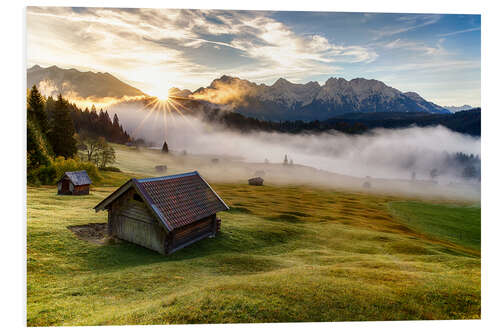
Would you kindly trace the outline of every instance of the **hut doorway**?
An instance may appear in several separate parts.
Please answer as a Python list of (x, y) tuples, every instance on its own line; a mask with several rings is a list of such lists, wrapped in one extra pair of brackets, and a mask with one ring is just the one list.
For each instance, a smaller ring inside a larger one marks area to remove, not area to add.
[(66, 179), (65, 178), (62, 182), (61, 187), (61, 193), (64, 193), (65, 194), (69, 192), (69, 181)]

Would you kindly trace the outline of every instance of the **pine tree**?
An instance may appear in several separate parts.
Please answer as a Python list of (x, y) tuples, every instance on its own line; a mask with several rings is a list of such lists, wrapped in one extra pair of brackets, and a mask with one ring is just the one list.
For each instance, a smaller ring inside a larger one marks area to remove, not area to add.
[(28, 96), (28, 116), (35, 120), (43, 134), (47, 134), (49, 126), (46, 112), (44, 109), (44, 101), (43, 97), (40, 93), (34, 84)]
[(62, 156), (66, 158), (74, 156), (77, 151), (76, 141), (74, 137), (75, 131), (73, 122), (70, 113), (67, 102), (62, 97), (60, 93), (55, 104), (53, 112), (53, 117), (49, 134), (49, 140), (55, 155), (58, 156)]
[(38, 125), (37, 125), (33, 119), (28, 119), (27, 124), (27, 166), (28, 172), (37, 168), (43, 165), (48, 165), (50, 162), (50, 151), (48, 145), (44, 136), (42, 135)]
[(286, 153), (284, 159), (283, 163), (284, 165), (288, 165), (288, 159)]
[(119, 121), (118, 115), (115, 112), (113, 119), (112, 126), (112, 130), (111, 134), (112, 138), (112, 141), (117, 142), (121, 142), (122, 140), (121, 135), (122, 137), (122, 130)]
[(169, 151), (168, 145), (166, 141), (165, 140), (162, 148), (162, 152), (166, 153), (170, 152)]

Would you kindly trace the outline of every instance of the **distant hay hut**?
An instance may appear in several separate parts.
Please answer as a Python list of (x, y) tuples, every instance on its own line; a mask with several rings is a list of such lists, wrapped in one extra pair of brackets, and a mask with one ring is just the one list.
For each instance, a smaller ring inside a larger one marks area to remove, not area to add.
[(218, 158), (214, 158), (210, 161), (215, 164), (219, 163), (219, 159)]
[(262, 170), (258, 170), (253, 174), (258, 177), (262, 177), (266, 175), (266, 172)]
[(371, 183), (370, 181), (366, 181), (363, 183), (363, 187), (367, 189), (371, 188)]
[(89, 195), (90, 184), (92, 183), (85, 169), (80, 171), (66, 172), (57, 183), (58, 195)]
[(157, 165), (156, 167), (155, 165), (155, 170), (157, 173), (166, 172), (167, 170), (167, 165)]
[(252, 178), (248, 179), (248, 183), (249, 185), (258, 186), (262, 186), (264, 181), (264, 179), (260, 177), (254, 177), (256, 178)]
[(194, 172), (153, 178), (139, 179), (132, 178), (101, 202), (94, 208), (96, 212), (103, 210), (108, 210), (108, 235), (136, 244), (163, 254), (170, 254), (203, 239), (215, 236), (220, 230), (221, 222), (216, 213), (230, 209), (211, 187), (195, 170)]

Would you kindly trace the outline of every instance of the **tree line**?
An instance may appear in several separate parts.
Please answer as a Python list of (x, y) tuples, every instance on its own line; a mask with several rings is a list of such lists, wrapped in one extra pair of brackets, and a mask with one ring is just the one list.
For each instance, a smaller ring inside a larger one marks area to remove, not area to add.
[(221, 124), (227, 128), (245, 133), (255, 131), (278, 132), (295, 134), (308, 132), (313, 133), (323, 132), (332, 130), (348, 134), (362, 134), (376, 128), (406, 128), (414, 125), (422, 127), (441, 125), (457, 132), (477, 136), (481, 136), (481, 110), (480, 108), (448, 114), (433, 114), (421, 112), (417, 113), (400, 113), (390, 112), (368, 113), (355, 113), (343, 115), (324, 120), (306, 121), (299, 120), (293, 121), (272, 121), (262, 120), (246, 116), (236, 112), (229, 112), (217, 109), (213, 109), (205, 108), (201, 116), (207, 121)]
[(115, 161), (115, 152), (108, 142), (125, 143), (132, 140), (120, 123), (117, 115), (111, 120), (107, 111), (101, 110), (98, 114), (94, 105), (90, 110), (82, 110), (74, 104), (63, 98), (60, 93), (56, 100), (50, 96), (46, 99), (34, 85), (27, 93), (27, 167), (28, 183), (37, 183), (48, 184), (52, 183), (65, 172), (73, 168), (86, 170), (91, 177), (99, 178), (98, 168), (104, 169)]

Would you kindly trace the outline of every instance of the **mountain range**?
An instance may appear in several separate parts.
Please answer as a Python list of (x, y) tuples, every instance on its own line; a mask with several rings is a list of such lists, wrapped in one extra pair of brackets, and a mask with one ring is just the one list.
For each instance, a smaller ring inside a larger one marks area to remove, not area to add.
[(197, 89), (191, 96), (195, 98), (208, 100), (218, 104), (230, 105), (236, 112), (259, 119), (276, 121), (287, 120), (324, 120), (338, 115), (355, 112), (409, 112), (450, 113), (447, 109), (426, 100), (414, 92), (402, 92), (385, 84), (381, 81), (358, 78), (349, 81), (342, 78), (329, 78), (323, 86), (316, 82), (311, 82), (304, 84), (294, 84), (280, 77), (272, 86), (262, 84), (258, 85), (250, 81), (228, 76), (224, 76), (213, 81), (209, 87)]
[(468, 110), (470, 110), (474, 108), (470, 105), (464, 104), (466, 105), (458, 106), (447, 106), (443, 107), (445, 108), (451, 112), (455, 113), (456, 112)]
[(60, 93), (66, 98), (83, 99), (97, 99), (112, 98), (117, 99), (127, 97), (148, 96), (144, 92), (123, 82), (109, 73), (95, 72), (88, 71), (82, 72), (75, 69), (64, 69), (54, 66), (43, 68), (37, 65), (35, 65), (27, 70), (27, 87), (30, 88), (35, 84), (41, 90), (44, 95), (56, 95)]
[[(342, 78), (330, 78), (322, 86), (317, 82), (302, 84), (293, 83), (281, 78), (271, 85), (258, 84), (239, 78), (225, 75), (215, 80), (207, 87), (200, 88), (193, 92), (186, 89), (171, 88), (168, 93), (172, 96), (208, 101), (222, 109), (235, 111), (246, 116), (264, 120), (280, 121), (291, 120), (323, 120), (347, 113), (360, 112), (366, 113), (381, 112), (419, 112), (445, 114), (451, 111), (423, 98), (415, 92), (402, 92), (378, 80), (358, 78), (349, 81)], [(148, 96), (143, 92), (125, 83), (108, 73), (81, 72), (75, 69), (62, 69), (56, 66), (44, 68), (36, 65), (27, 70), (28, 88), (35, 84), (46, 94), (60, 92), (66, 97), (77, 96), (81, 98), (97, 99), (109, 97), (114, 98), (141, 96)]]

